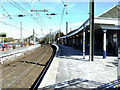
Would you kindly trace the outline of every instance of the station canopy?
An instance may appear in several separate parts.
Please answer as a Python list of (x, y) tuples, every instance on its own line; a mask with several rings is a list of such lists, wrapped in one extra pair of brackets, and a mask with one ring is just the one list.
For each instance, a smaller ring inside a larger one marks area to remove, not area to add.
[[(104, 28), (114, 30), (120, 30), (120, 5), (116, 5), (111, 8), (107, 10), (101, 14), (95, 17), (94, 19), (95, 29), (101, 28), (102, 29), (106, 29)], [(72, 36), (76, 34), (82, 30), (84, 25), (86, 24), (90, 24), (89, 23), (90, 18), (86, 20), (80, 27), (76, 29), (71, 32), (68, 33), (67, 36), (68, 37)], [(59, 38), (63, 39), (61, 38), (66, 38), (66, 36), (64, 36)], [(99, 28), (96, 28), (97, 27)]]
[(118, 18), (116, 19), (120, 18), (120, 5), (116, 5), (114, 6), (108, 10), (98, 16), (98, 17), (109, 18)]

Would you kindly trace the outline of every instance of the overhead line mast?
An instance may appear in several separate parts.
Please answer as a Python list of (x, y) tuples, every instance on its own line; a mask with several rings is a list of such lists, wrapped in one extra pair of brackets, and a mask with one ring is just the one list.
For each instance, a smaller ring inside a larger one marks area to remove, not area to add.
[(94, 0), (90, 0), (90, 45), (89, 52), (90, 50), (89, 55), (89, 60), (92, 61), (93, 61), (94, 57), (93, 58), (94, 54)]

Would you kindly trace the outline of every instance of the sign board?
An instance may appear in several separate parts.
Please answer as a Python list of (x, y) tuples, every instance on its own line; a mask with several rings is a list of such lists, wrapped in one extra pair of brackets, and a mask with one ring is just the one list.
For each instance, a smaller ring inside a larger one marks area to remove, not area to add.
[(0, 33), (0, 37), (6, 37), (6, 33)]

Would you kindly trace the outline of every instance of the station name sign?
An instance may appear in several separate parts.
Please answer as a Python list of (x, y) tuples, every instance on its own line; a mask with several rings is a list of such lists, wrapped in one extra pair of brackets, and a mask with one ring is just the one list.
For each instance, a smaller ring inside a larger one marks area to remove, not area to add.
[(0, 33), (0, 37), (6, 37), (6, 33)]

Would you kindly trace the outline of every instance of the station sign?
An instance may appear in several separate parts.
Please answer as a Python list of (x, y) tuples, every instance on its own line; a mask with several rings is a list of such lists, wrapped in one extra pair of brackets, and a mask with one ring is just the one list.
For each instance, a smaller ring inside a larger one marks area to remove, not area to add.
[(0, 33), (0, 37), (6, 37), (6, 33)]

